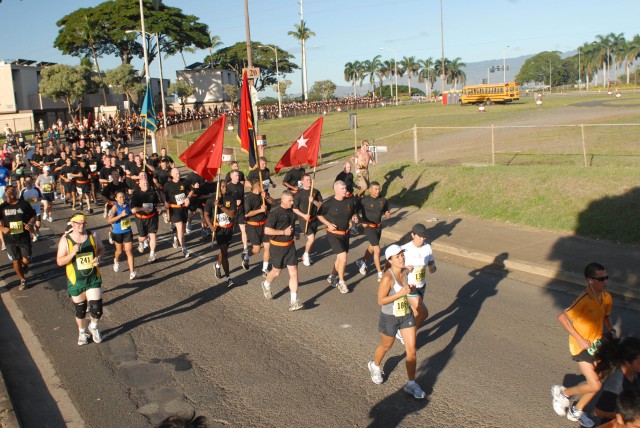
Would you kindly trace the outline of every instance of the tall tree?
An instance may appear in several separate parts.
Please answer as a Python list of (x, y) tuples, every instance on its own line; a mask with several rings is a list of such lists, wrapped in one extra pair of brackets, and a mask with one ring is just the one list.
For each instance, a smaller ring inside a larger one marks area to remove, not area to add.
[(182, 80), (176, 80), (176, 82), (170, 86), (168, 90), (170, 94), (175, 94), (178, 98), (183, 106), (186, 104), (188, 98), (195, 93), (195, 88)]
[(353, 95), (355, 99), (357, 97), (356, 90), (356, 83), (358, 79), (358, 69), (360, 62), (356, 60), (357, 61), (351, 62), (346, 62), (344, 70), (344, 77), (345, 81), (352, 83), (353, 87)]
[(422, 60), (418, 60), (419, 67), (418, 76), (419, 82), (425, 82), (425, 94), (430, 98), (430, 93), (434, 83), (435, 83), (435, 73), (433, 69), (434, 61), (432, 57)]
[(370, 60), (365, 61), (365, 71), (369, 79), (370, 84), (372, 89), (371, 93), (372, 99), (375, 94), (375, 79), (377, 75), (377, 72), (382, 63), (380, 59), (381, 57), (379, 54)]
[(210, 46), (208, 47), (209, 51), (209, 57), (213, 57), (213, 50), (223, 45), (223, 43), (220, 36), (216, 35), (211, 36), (210, 32), (209, 34), (210, 42)]
[[(543, 83), (550, 83), (550, 87), (559, 84), (564, 80), (561, 76), (563, 71), (562, 62), (559, 51), (550, 52), (546, 51), (538, 54), (526, 60), (514, 80), (521, 85), (528, 82)], [(551, 83), (550, 80), (550, 73), (551, 75)]]
[(325, 101), (329, 98), (333, 98), (336, 88), (336, 84), (329, 80), (323, 80), (321, 81), (316, 81), (312, 87), (310, 94), (310, 100), (317, 100), (321, 99)]
[(459, 83), (463, 86), (466, 81), (466, 74), (463, 69), (467, 65), (460, 60), (462, 59), (458, 57), (450, 61), (449, 70), (449, 76), (454, 85), (454, 90), (458, 89), (457, 88), (457, 84)]
[[(387, 77), (391, 78), (395, 76), (395, 64), (394, 60), (385, 60), (384, 62), (383, 60), (384, 69), (386, 69), (387, 73), (385, 77)], [(390, 93), (392, 97), (393, 95), (393, 91), (391, 89)], [(393, 86), (392, 81), (390, 84), (390, 88)]]
[(298, 40), (301, 46), (302, 77), (302, 89), (303, 97), (305, 97), (306, 79), (306, 53), (305, 44), (308, 39), (315, 36), (316, 34), (306, 26), (305, 20), (301, 20), (300, 24), (294, 24), (295, 31), (289, 31), (288, 34)]
[(624, 56), (626, 75), (626, 83), (629, 84), (630, 82), (630, 65), (636, 60), (640, 57), (640, 35), (636, 34), (633, 38), (627, 42), (625, 48), (624, 52)]
[(378, 67), (376, 71), (376, 74), (379, 80), (379, 96), (382, 97), (382, 89), (384, 81), (384, 78), (389, 76), (390, 72), (390, 68), (389, 70), (388, 65), (387, 63), (390, 61), (382, 61)]
[[(205, 58), (205, 64), (211, 67), (235, 70), (238, 76), (242, 76), (242, 69), (247, 66), (247, 51), (245, 42), (239, 42), (231, 46), (215, 51), (212, 56)], [(258, 41), (254, 41), (252, 44), (253, 65), (260, 68), (260, 76), (255, 82), (256, 89), (260, 91), (272, 85), (277, 83), (275, 55), (274, 51), (270, 49), (258, 49), (258, 46), (264, 45)], [(278, 64), (279, 72), (284, 75), (298, 69), (297, 65), (291, 62), (293, 55), (277, 46), (274, 46), (278, 53)]]
[(63, 64), (57, 64), (52, 66), (44, 67), (41, 71), (41, 80), (39, 84), (39, 92), (44, 96), (56, 101), (60, 100), (64, 101), (67, 105), (70, 116), (78, 118), (82, 100), (84, 95), (92, 90), (93, 83), (90, 68), (83, 66), (71, 66)]
[(142, 82), (142, 78), (134, 68), (129, 64), (123, 64), (116, 68), (106, 72), (105, 80), (114, 93), (124, 94), (127, 100), (139, 104), (138, 94), (143, 90), (146, 89), (146, 85)]
[(450, 60), (446, 58), (444, 58), (444, 64), (442, 60), (443, 59), (437, 59), (434, 64), (434, 70), (437, 76), (445, 76), (444, 80), (445, 80), (446, 84), (450, 82)]
[(411, 80), (412, 76), (416, 76), (419, 69), (419, 65), (416, 60), (415, 56), (404, 56), (400, 62), (400, 64), (404, 72), (407, 75), (409, 96), (411, 96)]

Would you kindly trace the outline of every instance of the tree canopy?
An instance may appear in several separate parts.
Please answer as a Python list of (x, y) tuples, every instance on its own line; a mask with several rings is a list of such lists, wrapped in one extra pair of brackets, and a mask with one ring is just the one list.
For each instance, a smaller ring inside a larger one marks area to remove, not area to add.
[[(542, 83), (549, 84), (551, 73), (551, 86), (555, 86), (572, 83), (572, 75), (569, 64), (572, 61), (562, 61), (559, 51), (544, 51), (526, 60), (514, 80), (519, 84), (532, 83)], [(577, 66), (576, 68), (576, 79), (577, 81)]]
[[(245, 42), (239, 42), (231, 46), (220, 49), (205, 58), (205, 64), (216, 68), (229, 69), (233, 69), (240, 77), (242, 74), (242, 69), (247, 66), (247, 52)], [(255, 86), (258, 92), (274, 84), (277, 84), (275, 54), (273, 50), (259, 47), (262, 43), (255, 41), (252, 44), (252, 66), (260, 68), (260, 77), (256, 79)], [(290, 61), (294, 56), (277, 46), (273, 46), (278, 50), (278, 69), (281, 74), (287, 74), (299, 68), (296, 64)]]
[(334, 98), (334, 94), (336, 89), (336, 84), (329, 80), (323, 80), (321, 81), (316, 81), (313, 85), (310, 92), (309, 96), (310, 100), (325, 100), (329, 99)]
[(178, 80), (168, 88), (169, 94), (175, 94), (179, 98), (182, 105), (186, 104), (188, 98), (195, 93), (195, 88), (182, 80)]
[(111, 88), (114, 93), (125, 94), (128, 100), (131, 100), (137, 104), (139, 100), (138, 95), (146, 89), (145, 85), (135, 69), (129, 64), (123, 64), (116, 68), (106, 72), (105, 81)]
[(41, 75), (42, 79), (39, 84), (39, 90), (42, 95), (55, 101), (62, 100), (67, 104), (70, 115), (75, 116), (74, 112), (80, 108), (84, 94), (95, 90), (95, 84), (92, 79), (91, 73), (91, 69), (85, 66), (73, 66), (62, 64), (58, 64), (42, 68)]

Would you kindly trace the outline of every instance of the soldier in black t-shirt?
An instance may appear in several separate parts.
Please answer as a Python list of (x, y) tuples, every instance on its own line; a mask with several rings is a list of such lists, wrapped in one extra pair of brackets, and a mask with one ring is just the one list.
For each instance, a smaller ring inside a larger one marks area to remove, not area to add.
[[(169, 159), (165, 157), (165, 158), (160, 159), (160, 166), (154, 170), (154, 174), (153, 178), (156, 189), (157, 189), (162, 203), (166, 203), (164, 192), (163, 190), (166, 183), (170, 179), (171, 173), (171, 168), (169, 165)], [(163, 215), (165, 223), (169, 223), (168, 222), (167, 212), (164, 212)]]
[(14, 185), (7, 185), (5, 192), (5, 201), (0, 206), (0, 230), (3, 234), (4, 241), (7, 248), (8, 257), (12, 261), (13, 267), (20, 281), (19, 290), (23, 290), (27, 288), (25, 276), (28, 270), (30, 259), (32, 255), (31, 238), (30, 232), (35, 228), (36, 212), (28, 202), (17, 199), (17, 191)]
[(246, 233), (249, 247), (245, 247), (242, 256), (242, 265), (245, 270), (249, 270), (249, 257), (260, 252), (261, 246), (264, 246), (263, 262), (262, 268), (263, 276), (268, 275), (269, 253), (270, 246), (268, 237), (264, 232), (264, 226), (268, 215), (269, 207), (275, 203), (273, 199), (267, 196), (262, 189), (262, 184), (258, 179), (254, 178), (251, 182), (252, 186), (251, 192), (246, 194), (244, 200), (244, 207), (246, 219)]
[(360, 188), (354, 183), (354, 177), (351, 171), (352, 166), (350, 162), (345, 162), (343, 169), (336, 177), (335, 181), (343, 181), (346, 186), (347, 192), (346, 197), (353, 197), (354, 187)]
[(235, 222), (240, 230), (243, 247), (243, 253), (248, 252), (248, 240), (246, 230), (246, 222), (244, 204), (243, 206), (245, 188), (243, 183), (240, 182), (240, 171), (234, 170), (228, 174), (231, 180), (230, 182), (227, 182), (227, 193), (235, 198), (236, 204), (236, 218)]
[(355, 215), (355, 202), (353, 198), (346, 198), (347, 189), (345, 183), (341, 181), (336, 181), (333, 186), (334, 190), (334, 196), (326, 200), (323, 204), (318, 214), (318, 218), (327, 228), (327, 237), (332, 250), (336, 256), (336, 261), (331, 273), (327, 279), (330, 284), (337, 287), (341, 293), (348, 293), (349, 291), (344, 280), (344, 276), (347, 259), (347, 255), (349, 248), (349, 225), (350, 219), (357, 223), (357, 218)]
[(59, 172), (60, 180), (62, 184), (63, 190), (63, 194), (67, 203), (71, 204), (73, 200), (74, 207), (75, 209), (75, 183), (78, 172), (78, 169), (76, 165), (73, 165), (72, 160), (69, 156), (65, 160), (65, 164), (60, 168)]
[(214, 233), (214, 237), (219, 249), (215, 264), (215, 274), (218, 279), (222, 279), (221, 266), (224, 271), (228, 288), (232, 287), (234, 284), (230, 276), (228, 249), (232, 239), (234, 223), (237, 207), (235, 199), (232, 195), (227, 194), (227, 183), (221, 179), (219, 186), (220, 194), (212, 197), (208, 199), (205, 205), (203, 213), (204, 224)]
[(283, 185), (295, 196), (299, 189), (302, 185), (302, 178), (305, 174), (305, 169), (300, 166), (302, 165), (297, 165), (290, 169), (285, 175), (283, 181)]
[(380, 196), (381, 188), (380, 184), (374, 181), (369, 184), (369, 194), (358, 200), (356, 206), (356, 213), (358, 213), (360, 218), (360, 222), (364, 229), (364, 233), (370, 244), (361, 259), (355, 261), (359, 271), (362, 275), (366, 275), (367, 264), (372, 255), (373, 261), (378, 273), (378, 281), (382, 278), (383, 272), (380, 263), (380, 242), (382, 227), (382, 220), (383, 214), (388, 220), (391, 216), (388, 201), (383, 197)]
[(138, 232), (138, 239), (139, 243), (138, 248), (139, 253), (143, 254), (146, 247), (150, 247), (149, 262), (153, 262), (156, 258), (155, 253), (157, 239), (158, 221), (158, 212), (160, 208), (160, 201), (156, 191), (150, 190), (148, 180), (145, 175), (139, 182), (140, 190), (134, 191), (130, 203), (132, 211), (135, 215), (135, 219)]
[(271, 211), (265, 225), (265, 233), (270, 236), (270, 242), (271, 246), (270, 255), (270, 260), (273, 267), (262, 284), (263, 295), (268, 299), (272, 298), (270, 284), (279, 276), (282, 269), (287, 268), (289, 275), (289, 287), (291, 295), (289, 311), (295, 311), (304, 307), (297, 296), (298, 284), (298, 271), (297, 267), (298, 263), (294, 241), (295, 230), (295, 215), (292, 209), (293, 203), (293, 195), (286, 189), (282, 194), (280, 201), (280, 205)]
[(165, 183), (163, 190), (165, 197), (166, 214), (170, 221), (174, 224), (176, 235), (174, 236), (173, 243), (174, 248), (181, 247), (185, 259), (191, 255), (187, 250), (184, 238), (186, 227), (186, 223), (188, 215), (188, 208), (193, 191), (188, 181), (180, 178), (180, 171), (176, 168), (172, 168), (171, 173), (171, 179)]
[(267, 161), (265, 157), (259, 157), (259, 169), (257, 168), (251, 171), (250, 172), (247, 177), (247, 180), (251, 181), (254, 177), (262, 180), (264, 191), (268, 194), (270, 187), (276, 188), (276, 185), (273, 181), (270, 176), (270, 170), (266, 167)]
[(233, 161), (230, 166), (231, 166), (231, 171), (230, 171), (226, 174), (225, 181), (229, 184), (231, 181), (231, 174), (233, 171), (237, 171), (239, 175), (239, 183), (245, 186), (245, 176), (243, 172), (239, 170), (238, 163), (237, 161)]
[(323, 201), (320, 191), (313, 188), (313, 196), (311, 195), (312, 189), (312, 181), (310, 175), (304, 174), (301, 180), (302, 185), (298, 192), (294, 197), (293, 211), (300, 217), (300, 228), (307, 238), (302, 259), (304, 266), (311, 266), (310, 255), (311, 248), (315, 240), (315, 235), (318, 225), (317, 214), (322, 205)]

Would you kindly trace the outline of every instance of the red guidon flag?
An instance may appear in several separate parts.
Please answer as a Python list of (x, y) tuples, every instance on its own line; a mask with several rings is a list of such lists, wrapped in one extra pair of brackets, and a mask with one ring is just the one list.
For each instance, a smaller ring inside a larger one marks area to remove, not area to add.
[(226, 115), (223, 115), (215, 122), (185, 151), (178, 157), (190, 168), (206, 180), (210, 181), (214, 179), (222, 164), (222, 158)]
[(306, 164), (312, 166), (317, 166), (323, 122), (323, 117), (320, 117), (317, 121), (312, 124), (291, 146), (284, 154), (275, 167), (275, 172), (278, 173), (282, 168)]

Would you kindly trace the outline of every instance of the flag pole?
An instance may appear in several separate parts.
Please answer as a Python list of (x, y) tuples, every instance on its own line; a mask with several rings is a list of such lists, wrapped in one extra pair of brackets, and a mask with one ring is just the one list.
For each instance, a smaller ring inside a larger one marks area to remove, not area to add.
[[(316, 169), (316, 165), (314, 165), (313, 175), (310, 192), (310, 198), (308, 207), (307, 212), (307, 216), (309, 216), (311, 209), (311, 204), (313, 203), (311, 198), (313, 197), (313, 193), (315, 182)], [(310, 222), (308, 219), (305, 226), (305, 236), (308, 229), (308, 227)]]
[[(212, 242), (215, 242), (215, 230), (217, 222), (217, 218), (218, 204), (215, 204), (214, 207), (213, 221), (212, 224), (214, 226), (214, 230), (212, 230)], [(220, 182), (220, 170), (218, 170), (217, 178), (216, 193), (216, 200), (219, 204)]]

